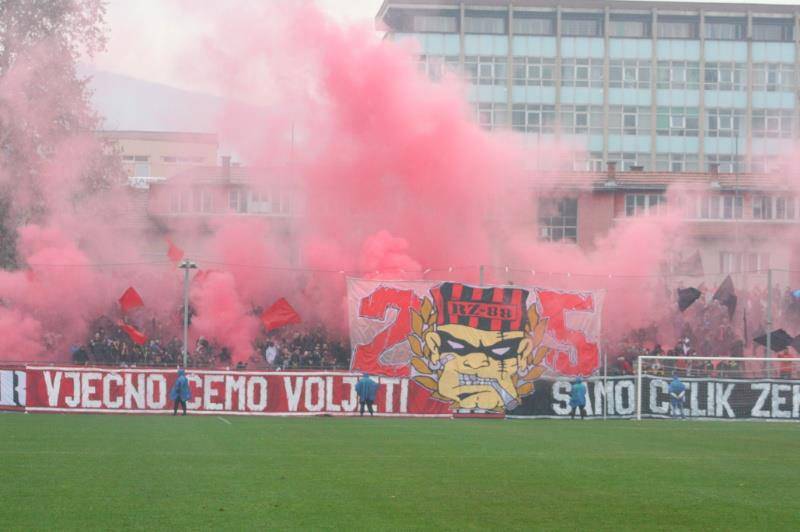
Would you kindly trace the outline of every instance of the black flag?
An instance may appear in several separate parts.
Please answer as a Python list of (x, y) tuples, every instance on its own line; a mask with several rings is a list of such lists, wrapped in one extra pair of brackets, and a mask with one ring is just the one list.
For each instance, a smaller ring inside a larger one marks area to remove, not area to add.
[[(771, 332), (771, 344), (770, 346), (772, 351), (776, 352), (785, 350), (788, 346), (792, 345), (795, 339), (783, 329), (778, 329)], [(767, 343), (767, 335), (765, 334), (758, 337), (754, 338), (753, 342), (766, 347)]]
[(799, 335), (794, 338), (794, 339), (791, 345), (794, 349), (796, 351), (800, 354), (800, 335)]
[(701, 296), (701, 292), (698, 289), (691, 287), (687, 288), (677, 289), (678, 301), (678, 305), (680, 312), (684, 311), (690, 306)]
[(729, 319), (733, 318), (737, 304), (738, 299), (736, 295), (732, 279), (729, 274), (719, 287), (713, 296), (713, 300), (717, 301), (728, 309)]

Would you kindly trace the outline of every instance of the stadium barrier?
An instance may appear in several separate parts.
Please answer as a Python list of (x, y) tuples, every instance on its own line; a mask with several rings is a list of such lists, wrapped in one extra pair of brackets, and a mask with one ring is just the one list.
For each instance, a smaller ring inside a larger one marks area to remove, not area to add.
[[(176, 370), (55, 366), (0, 367), (0, 409), (33, 412), (163, 414), (172, 412), (169, 391), (176, 377)], [(275, 372), (198, 370), (187, 373), (192, 395), (187, 407), (192, 414), (281, 416), (358, 415), (358, 405), (355, 389), (359, 374), (348, 372)], [(742, 379), (698, 377), (683, 379), (687, 386), (686, 411), (689, 418), (714, 419), (800, 420), (800, 380), (776, 379)], [(637, 415), (637, 393), (641, 393), (641, 417), (669, 417), (669, 378), (644, 374), (638, 390), (635, 376), (600, 377), (587, 379), (587, 414), (590, 418), (631, 419)], [(405, 377), (374, 377), (380, 383), (375, 407), (378, 416), (450, 417), (449, 404), (433, 397), (427, 389)], [(568, 416), (570, 384), (567, 379), (536, 380), (536, 391), (507, 415), (513, 418), (562, 418)]]

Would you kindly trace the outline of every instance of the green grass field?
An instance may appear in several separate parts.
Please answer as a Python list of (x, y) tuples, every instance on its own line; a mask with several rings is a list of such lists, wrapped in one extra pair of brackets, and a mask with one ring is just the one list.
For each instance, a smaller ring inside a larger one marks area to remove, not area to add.
[(285, 418), (205, 417), (0, 414), (0, 528), (5, 529), (428, 529), (639, 529), (694, 530), (717, 529), (784, 530), (800, 528), (800, 424), (655, 421), (601, 421)]

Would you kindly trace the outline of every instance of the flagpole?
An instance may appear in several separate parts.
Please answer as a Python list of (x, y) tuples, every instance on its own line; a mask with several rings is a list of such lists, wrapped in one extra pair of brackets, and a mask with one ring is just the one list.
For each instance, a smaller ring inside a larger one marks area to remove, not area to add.
[(183, 367), (186, 368), (188, 360), (188, 338), (189, 316), (189, 273), (190, 269), (196, 269), (197, 265), (188, 259), (182, 261), (179, 267), (184, 270), (184, 311), (183, 334)]
[(772, 296), (772, 271), (770, 267), (767, 272), (767, 287), (768, 291), (767, 298), (767, 322), (766, 353), (766, 357), (770, 357), (772, 341), (771, 343), (772, 319), (772, 303), (773, 305)]

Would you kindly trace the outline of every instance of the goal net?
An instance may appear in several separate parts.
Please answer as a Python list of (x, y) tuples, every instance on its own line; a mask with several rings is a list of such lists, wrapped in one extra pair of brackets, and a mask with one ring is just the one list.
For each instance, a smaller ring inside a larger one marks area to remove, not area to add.
[(800, 420), (800, 358), (784, 356), (771, 358), (725, 357), (693, 357), (641, 356), (636, 367), (637, 419), (680, 417), (702, 419)]

